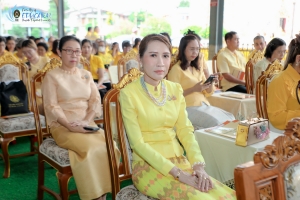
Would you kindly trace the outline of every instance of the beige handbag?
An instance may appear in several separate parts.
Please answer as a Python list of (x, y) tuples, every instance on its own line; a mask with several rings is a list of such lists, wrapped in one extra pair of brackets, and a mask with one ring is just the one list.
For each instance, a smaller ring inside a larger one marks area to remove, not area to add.
[(270, 129), (269, 128), (269, 123), (268, 119), (257, 118), (253, 118), (249, 120), (240, 121), (238, 126), (237, 129), (236, 141), (236, 145), (243, 146), (247, 146), (265, 140), (269, 138)]

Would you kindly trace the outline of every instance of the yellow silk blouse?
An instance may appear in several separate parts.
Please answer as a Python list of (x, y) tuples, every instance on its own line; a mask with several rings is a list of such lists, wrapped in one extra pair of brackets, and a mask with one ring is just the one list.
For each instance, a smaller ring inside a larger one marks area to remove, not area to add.
[(90, 60), (90, 69), (89, 69), (85, 66), (83, 67), (87, 70), (91, 72), (93, 79), (97, 80), (99, 79), (98, 74), (98, 69), (104, 69), (104, 65), (100, 57), (95, 55), (91, 55)]
[[(183, 96), (183, 91), (180, 85), (166, 80), (161, 80), (165, 83), (167, 99), (165, 105), (159, 106), (154, 103), (143, 89), (140, 82), (140, 78), (121, 90), (119, 100), (120, 101), (123, 120), (132, 150), (133, 150), (133, 161), (144, 160), (161, 173), (167, 175), (171, 169), (176, 165), (166, 158), (179, 157), (183, 155), (184, 151), (182, 147), (179, 143), (176, 137), (178, 137), (186, 152), (187, 157), (191, 164), (197, 162), (204, 161), (200, 149), (193, 133), (194, 129), (187, 115), (185, 100)], [(161, 83), (157, 86), (157, 90), (156, 92), (153, 86), (146, 83), (149, 92), (156, 98), (161, 94)]]
[[(192, 67), (193, 71), (192, 73), (189, 69), (185, 70), (182, 70), (180, 66), (180, 61), (178, 61), (172, 68), (169, 72), (168, 75), (168, 80), (178, 83), (182, 86), (183, 90), (186, 90), (192, 87), (196, 84), (202, 81), (204, 83), (206, 79), (204, 72), (201, 70), (199, 71)], [(190, 94), (186, 96), (185, 97), (187, 107), (196, 106), (201, 106), (203, 101), (204, 102), (209, 105), (210, 105), (207, 99), (205, 98), (212, 95), (215, 89), (214, 87), (212, 91), (213, 92), (207, 93), (205, 90), (201, 92), (195, 92)]]
[(286, 126), (287, 122), (296, 117), (300, 117), (300, 106), (297, 100), (296, 93), (296, 89), (299, 79), (300, 81), (300, 76), (298, 72), (290, 65), (283, 71), (274, 78), (271, 82), (268, 88), (267, 109), (269, 119), (272, 124), (275, 128), (283, 130)]

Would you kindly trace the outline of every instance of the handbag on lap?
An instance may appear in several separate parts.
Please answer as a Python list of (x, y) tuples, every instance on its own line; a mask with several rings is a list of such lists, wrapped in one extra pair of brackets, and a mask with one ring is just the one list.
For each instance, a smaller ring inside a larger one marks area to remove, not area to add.
[(26, 87), (23, 81), (19, 81), (15, 82), (11, 82), (7, 84), (5, 82), (1, 82), (0, 86), (0, 90), (1, 94), (0, 93), (1, 111), (1, 116), (14, 115), (16, 114), (29, 113), (28, 102), (28, 95)]
[(242, 146), (246, 146), (265, 140), (269, 138), (270, 129), (269, 128), (269, 123), (268, 119), (257, 118), (253, 118), (249, 120), (240, 121), (237, 128), (236, 143), (236, 145)]

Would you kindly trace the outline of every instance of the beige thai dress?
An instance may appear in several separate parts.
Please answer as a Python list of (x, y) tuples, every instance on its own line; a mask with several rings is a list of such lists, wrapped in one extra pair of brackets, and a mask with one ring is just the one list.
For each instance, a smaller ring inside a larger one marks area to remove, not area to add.
[[(80, 198), (84, 200), (89, 200), (97, 198), (106, 193), (111, 192), (111, 179), (107, 152), (104, 133), (102, 129), (93, 133), (81, 133), (71, 132), (57, 122), (57, 118), (66, 118), (68, 122), (80, 121), (85, 119), (87, 113), (91, 110), (96, 111), (96, 117), (102, 114), (100, 96), (92, 77), (91, 73), (83, 69), (75, 68), (75, 73), (69, 73), (60, 68), (56, 68), (47, 73), (42, 84), (42, 88), (45, 110), (47, 117), (47, 121), (50, 126), (52, 135), (58, 146), (69, 150), (70, 163)], [(116, 155), (121, 155), (116, 147)], [(89, 125), (96, 126), (93, 120)]]

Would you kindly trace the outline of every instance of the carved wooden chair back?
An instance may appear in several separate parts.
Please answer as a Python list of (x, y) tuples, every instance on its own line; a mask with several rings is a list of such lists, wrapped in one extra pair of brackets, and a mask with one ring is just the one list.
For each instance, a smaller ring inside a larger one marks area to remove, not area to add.
[[(0, 144), (2, 151), (0, 155), (4, 161), (4, 170), (3, 177), (7, 179), (10, 175), (10, 159), (22, 156), (26, 156), (36, 154), (34, 143), (34, 137), (32, 137), (36, 135), (36, 129), (34, 117), (32, 114), (27, 116), (18, 117), (3, 119), (5, 118), (0, 118)], [(28, 107), (31, 111), (30, 85), (29, 80), (28, 69), (27, 65), (22, 62), (18, 59), (13, 56), (13, 55), (9, 53), (0, 57), (0, 82), (22, 80), (26, 87), (28, 95)], [(31, 136), (30, 152), (23, 153), (14, 155), (10, 155), (8, 149), (9, 143), (13, 141), (17, 137), (22, 137), (25, 136)]]
[[(32, 77), (31, 82), (33, 106), (34, 113), (36, 121), (35, 121), (37, 129), (38, 141), (38, 149), (39, 147), (38, 156), (38, 199), (43, 199), (44, 193), (45, 192), (49, 193), (57, 199), (68, 199), (68, 196), (71, 194), (77, 193), (77, 190), (68, 191), (68, 183), (71, 177), (73, 176), (69, 161), (69, 157), (68, 150), (58, 147), (53, 138), (49, 137), (51, 135), (49, 127), (46, 122), (46, 129), (42, 129), (41, 119), (39, 114), (40, 110), (37, 102), (38, 100), (38, 89), (37, 85), (41, 85), (45, 76), (47, 72), (61, 65), (61, 61), (57, 60), (56, 58), (52, 58), (46, 65), (45, 67)], [(45, 178), (45, 168), (44, 163), (47, 163), (58, 171), (56, 173), (60, 189), (60, 193), (47, 187), (44, 182)], [(44, 118), (47, 118), (46, 114)], [(44, 138), (48, 136), (45, 140)]]
[[(106, 144), (109, 157), (110, 161), (110, 167), (112, 183), (112, 198), (115, 199), (117, 194), (119, 195), (117, 199), (122, 199), (121, 195), (117, 193), (120, 191), (120, 183), (123, 181), (131, 178), (131, 150), (126, 134), (123, 124), (121, 112), (120, 105), (118, 101), (119, 95), (120, 90), (133, 81), (139, 78), (143, 73), (135, 68), (131, 68), (121, 79), (118, 84), (113, 84), (113, 88), (105, 95), (104, 100), (104, 123), (106, 139)], [(119, 149), (121, 153), (121, 157), (122, 161), (120, 164), (119, 169), (118, 167), (114, 150), (114, 142), (116, 142)], [(143, 196), (143, 195), (139, 193), (137, 189), (132, 186), (124, 190), (127, 190), (120, 193), (125, 193), (134, 191), (134, 193)], [(145, 200), (150, 198), (143, 197)], [(135, 199), (141, 199), (139, 198), (132, 198)]]
[(262, 60), (264, 56), (262, 52), (261, 51), (253, 50), (255, 51), (252, 57), (247, 63), (245, 69), (245, 80), (247, 92), (249, 94), (254, 94), (255, 92), (254, 90), (255, 86), (253, 74), (253, 69), (255, 65), (258, 61)]
[(280, 72), (283, 70), (283, 65), (282, 67), (281, 63), (277, 60), (275, 61), (267, 67), (267, 68), (258, 79), (256, 83), (256, 87), (255, 91), (256, 97), (256, 102), (257, 112), (258, 116), (263, 118), (268, 119), (267, 108), (267, 104), (266, 106), (267, 100), (267, 94), (268, 86), (272, 79), (274, 77)]
[(133, 68), (138, 68), (136, 69), (141, 70), (141, 66), (139, 61), (138, 54), (133, 50), (132, 50), (128, 52), (123, 58), (119, 60), (118, 65), (118, 75), (119, 81), (123, 75), (127, 74), (129, 70)]
[(278, 200), (299, 199), (300, 197), (299, 187), (300, 169), (300, 151), (299, 147), (300, 141), (300, 118), (296, 118), (288, 122), (283, 136), (279, 136), (273, 141), (272, 145), (265, 146), (264, 150), (255, 153), (253, 161), (239, 165), (234, 169), (234, 177), (237, 199), (240, 200), (267, 199)]

